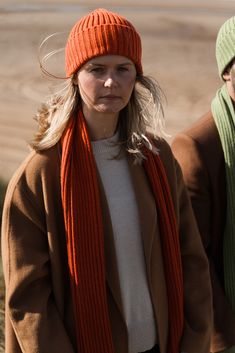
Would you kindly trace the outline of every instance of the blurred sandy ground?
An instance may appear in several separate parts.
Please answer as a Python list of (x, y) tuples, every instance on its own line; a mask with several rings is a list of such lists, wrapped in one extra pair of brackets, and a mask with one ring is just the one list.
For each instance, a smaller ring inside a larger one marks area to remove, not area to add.
[[(225, 20), (235, 14), (235, 0), (227, 1), (217, 1), (211, 0), (199, 1), (195, 0), (179, 1), (138, 0), (80, 1), (66, 2), (61, 0), (21, 1), (0, 1), (0, 130), (0, 178), (8, 180), (16, 168), (28, 153), (27, 142), (31, 137), (36, 128), (33, 117), (40, 104), (47, 96), (51, 83), (42, 77), (38, 64), (37, 53), (39, 44), (42, 39), (53, 32), (68, 32), (77, 19), (94, 8), (103, 7), (124, 15), (133, 23), (141, 35), (143, 44), (143, 61), (145, 74), (153, 75), (160, 84), (167, 98), (165, 113), (167, 131), (173, 136), (178, 131), (189, 124), (209, 109), (211, 100), (215, 92), (221, 83), (218, 77), (214, 54), (214, 47), (217, 30)], [(57, 63), (52, 66), (56, 67)]]

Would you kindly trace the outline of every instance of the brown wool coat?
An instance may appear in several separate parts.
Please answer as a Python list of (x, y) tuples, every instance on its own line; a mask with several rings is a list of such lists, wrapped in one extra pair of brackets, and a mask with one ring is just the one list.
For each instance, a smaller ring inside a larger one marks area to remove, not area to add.
[(209, 259), (213, 294), (214, 320), (214, 327), (211, 348), (211, 352), (218, 352), (224, 349), (235, 345), (235, 317), (229, 304), (224, 292), (223, 277), (223, 260), (222, 256), (223, 242), (223, 235), (225, 223), (226, 209), (226, 184), (224, 158), (221, 144), (217, 129), (211, 112), (206, 114), (188, 129), (177, 135), (172, 144), (172, 148), (175, 156), (182, 167), (184, 178), (191, 198), (192, 204), (199, 228), (203, 243)]
[[(76, 353), (76, 348), (73, 313), (67, 265), (65, 235), (60, 193), (60, 162), (61, 158), (59, 145), (39, 154), (33, 151), (13, 177), (8, 188), (4, 208), (2, 234), (2, 250), (6, 290), (6, 353)], [(204, 252), (183, 181), (180, 169), (166, 143), (162, 140), (158, 146), (168, 176), (179, 227), (183, 267), (185, 304), (185, 325), (181, 346), (182, 351), (189, 353), (208, 353), (211, 330), (211, 291), (207, 258)], [(141, 166), (130, 162), (129, 164), (138, 203), (147, 273), (156, 320), (158, 339), (162, 353), (166, 353), (168, 329), (168, 318), (167, 297), (157, 216), (154, 202), (150, 187)], [(105, 248), (107, 279), (108, 303), (115, 349), (115, 353), (127, 353), (128, 337), (123, 315), (111, 223), (102, 185), (100, 186), (105, 232)]]

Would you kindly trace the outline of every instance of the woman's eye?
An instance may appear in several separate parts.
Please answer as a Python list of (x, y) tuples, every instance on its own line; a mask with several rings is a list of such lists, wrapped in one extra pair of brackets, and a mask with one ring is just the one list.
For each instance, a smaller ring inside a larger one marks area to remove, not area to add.
[(128, 71), (128, 68), (124, 67), (119, 67), (118, 70), (120, 72), (124, 72)]
[(100, 73), (104, 72), (104, 69), (101, 67), (96, 67), (92, 69), (91, 68), (91, 72), (96, 73)]

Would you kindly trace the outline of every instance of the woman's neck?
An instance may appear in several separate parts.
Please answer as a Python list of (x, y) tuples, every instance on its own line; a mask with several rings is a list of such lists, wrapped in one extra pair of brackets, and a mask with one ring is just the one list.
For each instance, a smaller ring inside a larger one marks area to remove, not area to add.
[(235, 88), (233, 82), (229, 81), (226, 81), (227, 89), (230, 96), (232, 100), (234, 106), (235, 102)]
[(112, 137), (115, 133), (117, 128), (119, 114), (113, 114), (95, 113), (83, 112), (88, 128), (91, 140), (94, 141), (105, 139)]

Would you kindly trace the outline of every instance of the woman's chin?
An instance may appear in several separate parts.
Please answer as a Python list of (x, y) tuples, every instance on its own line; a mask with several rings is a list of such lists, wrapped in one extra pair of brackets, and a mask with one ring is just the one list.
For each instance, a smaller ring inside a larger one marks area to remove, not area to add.
[(116, 114), (120, 112), (124, 107), (123, 105), (117, 105), (119, 106), (111, 105), (113, 106), (106, 105), (102, 105), (98, 107), (97, 106), (97, 111), (102, 112), (104, 114)]

